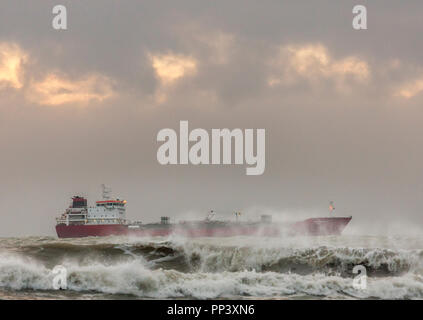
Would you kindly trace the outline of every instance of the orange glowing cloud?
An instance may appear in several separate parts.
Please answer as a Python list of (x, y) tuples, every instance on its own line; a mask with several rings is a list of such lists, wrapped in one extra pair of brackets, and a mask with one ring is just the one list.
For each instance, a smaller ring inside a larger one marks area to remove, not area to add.
[(419, 94), (423, 91), (423, 77), (407, 83), (401, 86), (396, 90), (395, 95), (406, 99), (410, 99)]
[(29, 89), (28, 95), (28, 99), (33, 102), (40, 104), (53, 106), (67, 104), (83, 104), (91, 102), (100, 102), (113, 96), (114, 92), (112, 86), (112, 81), (108, 78), (102, 75), (92, 74), (76, 80), (71, 80), (67, 76), (50, 73), (42, 81), (32, 83)]
[(158, 77), (162, 84), (167, 85), (171, 84), (182, 78), (186, 76), (195, 74), (197, 69), (197, 64), (196, 60), (191, 57), (187, 56), (172, 54), (160, 54), (154, 55), (150, 54), (149, 56), (156, 75)]
[(156, 76), (159, 80), (160, 84), (157, 88), (154, 97), (155, 102), (159, 104), (166, 102), (170, 93), (174, 90), (177, 82), (186, 77), (195, 75), (197, 71), (197, 62), (193, 57), (169, 53), (167, 54), (150, 54), (148, 55)]
[(0, 89), (9, 87), (19, 89), (23, 87), (23, 66), (28, 58), (27, 54), (16, 44), (0, 43)]
[(312, 45), (292, 46), (292, 45), (281, 47), (279, 52), (279, 56), (272, 62), (272, 66), (278, 71), (269, 78), (268, 83), (271, 86), (291, 84), (303, 79), (313, 82), (323, 79), (332, 79), (338, 83), (345, 82), (346, 78), (349, 77), (357, 82), (364, 82), (368, 80), (370, 76), (370, 68), (366, 62), (356, 57), (352, 56), (341, 59), (334, 59), (331, 55), (326, 47), (320, 44)]

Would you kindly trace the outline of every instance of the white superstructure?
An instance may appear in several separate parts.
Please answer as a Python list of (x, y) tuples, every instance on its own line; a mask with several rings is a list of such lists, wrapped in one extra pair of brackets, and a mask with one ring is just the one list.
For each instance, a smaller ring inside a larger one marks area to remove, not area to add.
[(94, 207), (87, 207), (87, 201), (84, 197), (76, 196), (72, 198), (72, 202), (69, 208), (67, 208), (63, 214), (56, 219), (58, 224), (74, 225), (119, 224), (126, 224), (126, 207), (125, 209), (126, 201), (124, 200), (110, 198), (110, 194), (111, 190), (106, 188), (103, 184), (103, 201), (97, 201)]

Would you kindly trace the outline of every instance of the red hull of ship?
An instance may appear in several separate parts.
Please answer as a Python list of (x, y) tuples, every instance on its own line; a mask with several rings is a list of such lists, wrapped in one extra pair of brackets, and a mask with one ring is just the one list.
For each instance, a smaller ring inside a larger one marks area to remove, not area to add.
[(56, 231), (59, 238), (75, 238), (95, 236), (126, 235), (124, 236), (166, 236), (172, 234), (176, 234), (191, 237), (214, 237), (245, 236), (251, 236), (258, 235), (263, 236), (296, 235), (310, 235), (314, 236), (323, 235), (340, 235), (352, 217), (329, 217), (327, 218), (312, 218), (292, 224), (288, 226), (281, 226), (276, 224), (268, 225), (239, 225), (235, 224), (211, 227), (206, 223), (200, 226), (186, 225), (182, 224), (165, 227), (157, 227), (133, 229), (125, 225), (118, 224), (102, 225), (68, 225), (60, 224), (56, 226)]

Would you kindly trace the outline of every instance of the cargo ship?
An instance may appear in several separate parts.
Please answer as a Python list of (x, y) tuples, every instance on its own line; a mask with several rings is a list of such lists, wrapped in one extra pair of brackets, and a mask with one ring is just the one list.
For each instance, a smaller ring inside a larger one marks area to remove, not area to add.
[[(173, 234), (191, 237), (219, 237), (242, 236), (287, 236), (306, 235), (314, 236), (323, 235), (340, 235), (350, 221), (352, 217), (337, 217), (333, 216), (308, 219), (290, 223), (277, 223), (272, 221), (272, 215), (262, 215), (258, 221), (239, 221), (240, 213), (235, 211), (235, 221), (222, 221), (214, 219), (216, 213), (211, 210), (203, 220), (183, 221), (176, 223), (170, 223), (170, 217), (162, 216), (160, 222), (144, 224), (138, 221), (132, 222), (126, 219), (126, 201), (109, 196), (111, 191), (103, 185), (103, 199), (95, 202), (95, 206), (88, 206), (87, 199), (81, 196), (74, 196), (70, 205), (60, 217), (56, 218), (56, 231), (59, 238), (73, 238), (97, 236), (123, 235), (128, 236), (167, 236)], [(330, 208), (331, 213), (334, 208), (332, 202)]]

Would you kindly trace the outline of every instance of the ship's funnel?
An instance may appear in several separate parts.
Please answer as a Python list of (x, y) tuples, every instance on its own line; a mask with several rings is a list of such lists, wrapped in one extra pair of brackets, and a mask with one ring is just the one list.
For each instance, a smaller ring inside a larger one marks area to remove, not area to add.
[(87, 199), (84, 198), (79, 196), (74, 196), (72, 199), (72, 208), (86, 208), (87, 206)]

